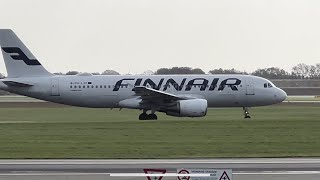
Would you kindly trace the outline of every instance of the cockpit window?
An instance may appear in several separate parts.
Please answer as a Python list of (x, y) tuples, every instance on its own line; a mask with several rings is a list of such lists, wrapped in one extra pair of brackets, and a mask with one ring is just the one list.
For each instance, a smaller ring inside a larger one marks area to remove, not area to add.
[(264, 88), (272, 88), (274, 86), (270, 83), (264, 83)]

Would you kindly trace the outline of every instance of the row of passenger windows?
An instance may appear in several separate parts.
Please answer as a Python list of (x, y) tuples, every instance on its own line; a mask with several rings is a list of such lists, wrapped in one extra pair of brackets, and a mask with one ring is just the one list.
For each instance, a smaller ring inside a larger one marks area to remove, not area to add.
[[(75, 88), (73, 89), (80, 88), (108, 88), (106, 87), (111, 88), (111, 85), (107, 85), (109, 86), (105, 85), (94, 85), (96, 86), (92, 85), (91, 86), (89, 85), (85, 86), (87, 85), (80, 86), (82, 85), (73, 85), (75, 86), (70, 86), (70, 88)], [(126, 87), (127, 89), (127, 86)]]
[[(83, 88), (112, 88), (110, 87), (114, 88), (116, 86), (112, 85), (114, 86), (108, 85), (109, 86), (105, 85), (94, 85), (96, 86), (92, 85), (91, 86), (89, 85), (76, 85), (72, 86), (71, 84), (70, 88), (74, 88), (75, 89), (80, 88), (78, 89)], [(122, 85), (118, 88), (128, 88), (128, 85)], [(200, 88), (204, 86), (200, 85), (193, 85), (193, 87), (198, 87)], [(147, 85), (146, 87), (148, 87), (155, 88), (155, 87)], [(175, 86), (172, 87), (178, 88), (179, 86), (177, 85)], [(167, 88), (170, 88), (170, 85), (167, 85)], [(238, 87), (238, 85), (232, 85), (237, 87)], [(228, 87), (231, 87), (231, 85), (228, 85)], [(241, 85), (239, 86), (241, 87), (243, 86)], [(209, 86), (208, 84), (207, 87), (209, 87)], [(211, 87), (213, 88), (213, 86), (210, 86)], [(214, 86), (217, 87), (217, 86), (218, 85)], [(163, 87), (166, 88), (166, 86)]]

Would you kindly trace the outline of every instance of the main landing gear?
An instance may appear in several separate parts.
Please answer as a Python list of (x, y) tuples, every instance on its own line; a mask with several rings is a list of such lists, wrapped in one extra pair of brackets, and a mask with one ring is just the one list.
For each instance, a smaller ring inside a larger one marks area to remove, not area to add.
[(145, 110), (144, 109), (143, 114), (142, 112), (139, 116), (139, 120), (157, 120), (157, 115), (152, 112), (151, 114), (147, 114)]
[(245, 107), (243, 107), (244, 114), (244, 118), (251, 118), (251, 116), (249, 114), (249, 108)]

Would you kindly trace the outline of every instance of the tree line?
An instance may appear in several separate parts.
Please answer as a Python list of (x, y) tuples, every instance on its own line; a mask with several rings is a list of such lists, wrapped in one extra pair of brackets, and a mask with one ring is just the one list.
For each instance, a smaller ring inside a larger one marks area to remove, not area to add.
[[(283, 69), (276, 67), (272, 67), (260, 69), (255, 70), (254, 72), (250, 73), (244, 71), (240, 71), (233, 68), (231, 69), (224, 69), (220, 68), (214, 69), (209, 71), (208, 74), (248, 74), (263, 77), (269, 79), (320, 79), (320, 63), (313, 65), (309, 65), (302, 63), (301, 63), (291, 68), (293, 69), (289, 72)], [(174, 67), (172, 68), (161, 68), (157, 70), (154, 74), (204, 74), (206, 73), (202, 70), (198, 68), (192, 69), (194, 68), (186, 67)]]
[[(313, 65), (309, 65), (301, 63), (291, 68), (293, 69), (289, 72), (283, 69), (277, 67), (273, 67), (258, 69), (251, 73), (248, 73), (244, 71), (240, 71), (233, 68), (231, 69), (227, 69), (217, 68), (209, 71), (207, 74), (247, 74), (263, 77), (269, 79), (320, 79), (320, 63)], [(199, 68), (183, 67), (174, 67), (170, 68), (160, 68), (154, 72), (149, 70), (141, 74), (151, 75), (153, 74), (156, 75), (161, 75), (184, 74), (206, 74), (203, 70)], [(106, 70), (101, 73), (90, 73), (96, 75), (120, 75), (120, 73), (114, 70)], [(75, 71), (70, 71), (65, 74), (68, 75), (76, 75), (81, 72)], [(55, 74), (61, 75), (64, 73), (56, 73)], [(0, 74), (0, 78), (3, 78), (3, 75)]]

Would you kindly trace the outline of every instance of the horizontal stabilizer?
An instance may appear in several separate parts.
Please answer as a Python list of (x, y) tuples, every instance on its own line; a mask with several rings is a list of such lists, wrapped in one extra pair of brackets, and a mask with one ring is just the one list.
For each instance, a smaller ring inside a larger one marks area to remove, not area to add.
[(33, 84), (21, 82), (6, 80), (1, 81), (8, 86), (21, 87), (28, 87), (33, 86)]

